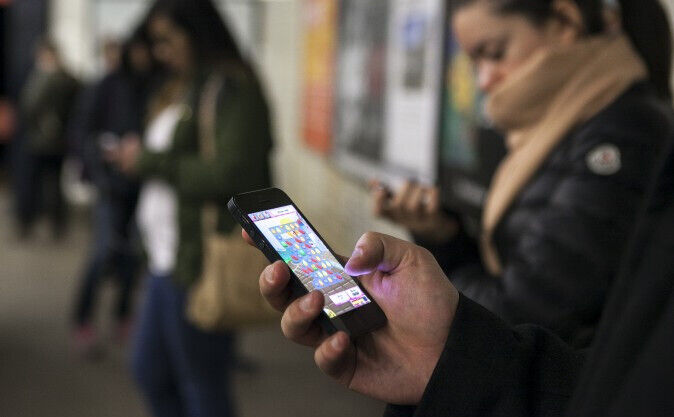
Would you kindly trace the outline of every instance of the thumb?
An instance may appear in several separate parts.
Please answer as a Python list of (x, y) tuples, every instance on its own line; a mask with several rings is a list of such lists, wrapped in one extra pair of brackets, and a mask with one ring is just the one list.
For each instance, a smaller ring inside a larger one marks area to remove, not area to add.
[(411, 245), (407, 242), (384, 234), (373, 232), (367, 232), (359, 239), (351, 256), (345, 267), (346, 272), (353, 276), (360, 276), (378, 270), (384, 272), (390, 272), (396, 269), (403, 260)]

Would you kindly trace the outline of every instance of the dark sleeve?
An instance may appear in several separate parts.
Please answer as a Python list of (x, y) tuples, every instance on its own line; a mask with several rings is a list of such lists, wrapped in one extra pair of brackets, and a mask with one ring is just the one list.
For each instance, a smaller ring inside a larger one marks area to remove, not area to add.
[(257, 87), (246, 83), (229, 90), (225, 85), (223, 105), (218, 107), (218, 114), (216, 124), (216, 157), (211, 161), (205, 161), (198, 153), (175, 156), (170, 152), (155, 153), (143, 152), (139, 162), (139, 170), (143, 176), (156, 176), (166, 179), (174, 185), (181, 199), (192, 202), (213, 201), (225, 203), (234, 194), (256, 188), (269, 187), (269, 154), (271, 147), (271, 131), (268, 112), (265, 101)]
[(43, 110), (46, 102), (45, 97), (45, 92), (47, 85), (47, 80), (34, 69), (29, 76), (21, 93), (20, 102), (20, 106), (21, 114), (27, 124), (31, 125), (35, 123)]
[[(508, 227), (508, 222), (519, 225), (518, 230), (502, 231), (518, 234), (512, 246), (499, 248), (503, 251), (504, 268), (502, 276), (493, 277), (480, 267), (465, 268), (450, 276), (457, 287), (468, 296), (513, 324), (532, 322), (554, 330), (567, 341), (580, 337), (578, 343), (585, 343), (598, 319), (612, 279), (618, 269), (621, 254), (633, 228), (639, 207), (646, 193), (651, 170), (657, 158), (657, 148), (652, 140), (639, 140), (622, 138), (617, 135), (596, 135), (579, 141), (581, 145), (572, 147), (568, 154), (561, 179), (557, 182), (543, 208), (537, 208), (534, 215), (527, 210), (526, 203), (513, 208), (503, 226)], [(591, 172), (586, 161), (589, 153), (608, 143), (620, 150), (622, 168), (612, 175), (601, 175)], [(530, 187), (548, 186), (541, 181), (533, 183)]]
[(100, 132), (99, 113), (102, 107), (103, 87), (103, 81), (82, 90), (77, 99), (74, 112), (69, 125), (69, 135), (71, 139), (71, 147), (77, 156), (81, 158), (86, 172), (92, 179), (96, 180), (103, 165), (103, 162), (96, 134)]
[(139, 157), (136, 166), (137, 173), (142, 178), (160, 178), (170, 183), (174, 183), (176, 180), (176, 176), (177, 172), (175, 168), (177, 159), (171, 150), (157, 152), (144, 149)]
[(525, 325), (512, 328), (484, 308), (462, 295), (446, 345), (422, 398), (417, 407), (389, 405), (385, 413), (386, 417), (419, 416), (510, 416), (551, 417), (562, 416), (575, 387), (583, 362), (585, 352), (575, 351), (552, 333), (536, 326)]
[(460, 223), (458, 234), (450, 240), (440, 243), (430, 242), (417, 235), (413, 234), (412, 236), (416, 244), (425, 248), (431, 252), (447, 276), (451, 276), (454, 270), (460, 267), (472, 264), (480, 263), (480, 256), (477, 242), (472, 237), (468, 235), (457, 214), (452, 212), (448, 211), (447, 214), (453, 217)]
[(232, 99), (231, 95), (235, 93), (235, 100), (229, 104), (227, 114), (219, 114), (216, 129), (217, 140), (216, 147), (217, 157), (211, 162), (206, 162), (197, 155), (180, 158), (178, 169), (177, 188), (181, 196), (190, 201), (220, 201), (224, 203), (234, 194), (245, 191), (269, 186), (269, 155), (271, 147), (271, 130), (268, 111), (265, 101), (256, 84), (251, 81), (236, 86), (234, 92), (225, 85), (224, 102)]

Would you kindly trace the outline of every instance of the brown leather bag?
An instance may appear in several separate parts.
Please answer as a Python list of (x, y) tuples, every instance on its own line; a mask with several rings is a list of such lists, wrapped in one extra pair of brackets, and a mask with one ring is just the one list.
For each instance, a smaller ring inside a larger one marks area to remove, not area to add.
[[(237, 227), (229, 234), (225, 235), (217, 232), (217, 206), (213, 204), (206, 204), (202, 213), (203, 239), (203, 260), (201, 277), (193, 286), (188, 295), (186, 310), (188, 320), (200, 328), (207, 331), (224, 330), (234, 330), (278, 322), (280, 314), (269, 306), (260, 294), (259, 287), (259, 275), (269, 262), (258, 250), (248, 245), (241, 237), (241, 228)], [(209, 160), (215, 157), (215, 124), (217, 96), (223, 85), (223, 76), (217, 75), (210, 77), (201, 96), (199, 112), (200, 148), (203, 159)]]

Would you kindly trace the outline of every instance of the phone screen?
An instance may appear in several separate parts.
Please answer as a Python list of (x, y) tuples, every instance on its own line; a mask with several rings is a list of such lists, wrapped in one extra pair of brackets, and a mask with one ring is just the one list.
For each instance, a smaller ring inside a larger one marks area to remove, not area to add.
[(369, 299), (359, 286), (355, 280), (346, 273), (341, 265), (323, 242), (300, 215), (295, 207), (290, 205), (273, 209), (247, 214), (252, 221), (294, 273), (301, 281), (308, 291), (319, 290), (325, 295), (325, 304), (324, 311), (331, 318), (370, 303)]

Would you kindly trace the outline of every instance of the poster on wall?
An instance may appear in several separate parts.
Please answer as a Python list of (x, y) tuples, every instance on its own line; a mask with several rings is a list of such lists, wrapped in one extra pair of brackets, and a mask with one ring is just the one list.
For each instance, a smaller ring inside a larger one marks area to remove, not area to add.
[(394, 183), (404, 179), (413, 179), (426, 183), (435, 181), (438, 115), (442, 58), (443, 32), (443, 0), (379, 0), (363, 1), (345, 0), (340, 3), (339, 20), (339, 37), (336, 93), (335, 146), (335, 157), (341, 169), (362, 179), (378, 178), (389, 183)]
[(302, 4), (302, 19), (304, 34), (303, 80), (303, 118), (302, 125), (304, 142), (311, 148), (322, 153), (326, 153), (331, 150), (333, 105), (334, 71), (337, 28), (337, 0), (304, 0)]
[(389, 29), (389, 50), (387, 62), (386, 125), (386, 140), (384, 150), (385, 159), (389, 165), (411, 173), (416, 180), (424, 183), (433, 184), (436, 178), (438, 119), (441, 91), (442, 48), (444, 32), (444, 9), (442, 0), (395, 0), (391, 11)]
[(447, 63), (444, 84), (444, 95), (442, 129), (442, 158), (450, 165), (467, 170), (475, 170), (477, 161), (477, 142), (476, 127), (481, 124), (486, 124), (482, 112), (484, 98), (479, 92), (473, 65), (470, 59), (459, 47), (454, 37), (449, 34), (447, 41)]
[(353, 172), (366, 171), (369, 165), (380, 164), (384, 132), (384, 104), (386, 44), (389, 2), (385, 0), (342, 0), (340, 4), (338, 34), (339, 43), (337, 55), (337, 79), (335, 93), (335, 121), (334, 130), (336, 159), (351, 172), (350, 165), (355, 165)]

